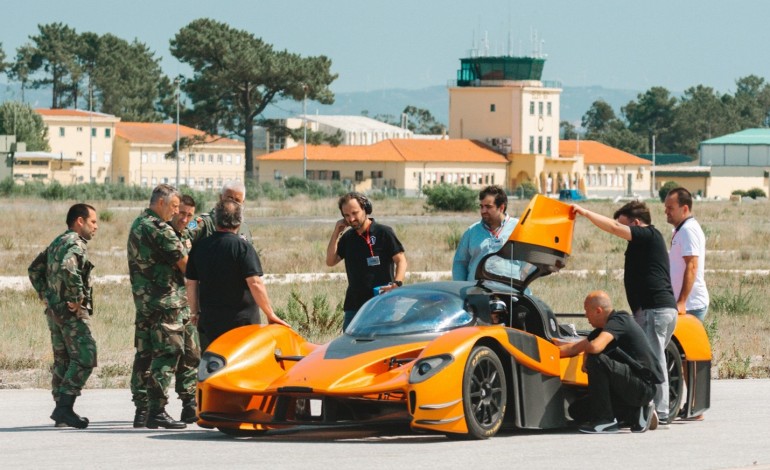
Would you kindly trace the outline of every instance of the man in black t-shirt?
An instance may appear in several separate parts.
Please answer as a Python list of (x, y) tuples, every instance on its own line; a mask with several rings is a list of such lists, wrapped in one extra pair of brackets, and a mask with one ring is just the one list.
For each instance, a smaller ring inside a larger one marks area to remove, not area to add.
[(215, 207), (216, 232), (194, 244), (190, 253), (185, 276), (188, 300), (193, 315), (192, 319), (197, 323), (208, 343), (201, 342), (201, 349), (205, 349), (220, 335), (234, 328), (259, 322), (258, 308), (264, 312), (268, 322), (290, 326), (274, 314), (264, 283), (260, 280), (263, 273), (259, 258), (253, 246), (237, 233), (242, 221), (241, 204), (231, 200), (220, 200)]
[[(327, 250), (326, 262), (329, 267), (334, 266), (344, 259), (348, 283), (343, 309), (345, 314), (343, 326), (344, 331), (360, 307), (375, 295), (374, 289), (378, 287), (378, 293), (384, 293), (403, 284), (407, 266), (403, 247), (392, 229), (388, 226), (377, 223), (367, 216), (372, 212), (372, 204), (363, 194), (352, 192), (341, 197), (337, 203), (343, 218), (336, 222)], [(353, 229), (345, 231), (349, 227)]]
[(560, 346), (560, 357), (572, 357), (584, 352), (584, 369), (588, 376), (589, 423), (582, 425), (578, 430), (588, 433), (609, 433), (618, 432), (622, 422), (631, 426), (632, 432), (644, 432), (649, 428), (653, 412), (652, 399), (655, 393), (655, 385), (663, 380), (664, 374), (644, 333), (628, 313), (613, 310), (609, 296), (604, 291), (596, 291), (589, 294), (584, 301), (585, 314), (589, 322), (595, 329), (585, 339)]
[(630, 201), (614, 213), (614, 220), (573, 204), (573, 212), (585, 217), (602, 230), (627, 240), (628, 246), (625, 254), (624, 277), (627, 299), (635, 320), (643, 329), (653, 349), (656, 359), (665, 373), (664, 381), (657, 386), (655, 400), (657, 419), (666, 426), (674, 416), (669, 417), (669, 387), (665, 351), (675, 329), (677, 317), (677, 309), (670, 278), (670, 269), (666, 244), (660, 232), (652, 225), (650, 212), (645, 203), (638, 201)]

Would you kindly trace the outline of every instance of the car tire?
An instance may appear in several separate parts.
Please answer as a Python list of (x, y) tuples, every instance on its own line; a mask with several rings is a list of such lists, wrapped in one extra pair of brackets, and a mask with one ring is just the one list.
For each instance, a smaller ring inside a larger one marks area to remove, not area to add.
[(682, 356), (677, 346), (674, 341), (670, 341), (665, 350), (665, 354), (669, 380), (669, 417), (668, 421), (669, 425), (678, 415), (684, 404), (685, 399), (684, 395), (684, 379)]
[(465, 419), (468, 430), (467, 439), (486, 439), (495, 435), (503, 423), (507, 401), (507, 387), (504, 369), (500, 360), (493, 350), (484, 346), (477, 346), (472, 351), (466, 363), (463, 379), (463, 402)]

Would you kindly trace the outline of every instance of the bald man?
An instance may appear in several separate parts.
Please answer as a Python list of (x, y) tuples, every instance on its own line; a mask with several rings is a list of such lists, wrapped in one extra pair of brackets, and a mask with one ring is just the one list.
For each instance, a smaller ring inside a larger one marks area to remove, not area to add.
[[(616, 433), (623, 424), (630, 425), (632, 432), (643, 432), (650, 428), (653, 417), (653, 399), (657, 384), (663, 381), (663, 373), (644, 332), (628, 312), (614, 310), (608, 294), (602, 291), (593, 291), (585, 298), (584, 307), (586, 318), (595, 329), (585, 338), (577, 342), (560, 345), (560, 357), (571, 357), (584, 352), (584, 369), (588, 376), (588, 423), (581, 425), (578, 430), (585, 433)], [(572, 406), (569, 412), (575, 417)]]

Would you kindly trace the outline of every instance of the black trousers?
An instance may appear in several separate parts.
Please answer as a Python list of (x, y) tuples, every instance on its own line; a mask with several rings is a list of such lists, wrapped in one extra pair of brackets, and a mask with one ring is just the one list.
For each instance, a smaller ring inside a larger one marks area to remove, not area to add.
[(601, 422), (612, 421), (613, 417), (622, 422), (637, 412), (640, 407), (648, 404), (655, 394), (655, 386), (639, 377), (633, 369), (627, 364), (616, 360), (604, 354), (585, 356), (588, 379), (588, 411), (591, 416), (585, 416), (586, 420)]

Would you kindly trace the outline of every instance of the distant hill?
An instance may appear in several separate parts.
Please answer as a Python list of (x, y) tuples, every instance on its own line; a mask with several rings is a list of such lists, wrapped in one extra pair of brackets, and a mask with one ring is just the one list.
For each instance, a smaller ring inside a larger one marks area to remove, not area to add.
[[(420, 89), (385, 89), (366, 92), (344, 92), (335, 94), (335, 103), (331, 105), (323, 105), (308, 101), (307, 106), (307, 114), (360, 115), (367, 110), (369, 118), (381, 114), (388, 114), (398, 117), (405, 107), (410, 105), (429, 110), (440, 123), (448, 124), (448, 90), (446, 86), (434, 86)], [(566, 120), (578, 125), (582, 117), (594, 101), (602, 99), (611, 105), (619, 116), (621, 107), (636, 99), (640, 91), (630, 90), (610, 89), (599, 86), (579, 87), (564, 86), (561, 98), (561, 120)], [(302, 114), (302, 102), (280, 101), (268, 107), (264, 114), (268, 118), (284, 118)], [(25, 90), (25, 100), (34, 107), (50, 107), (51, 97), (50, 90), (44, 89)], [(0, 83), (0, 102), (19, 99), (21, 94), (17, 84)]]

